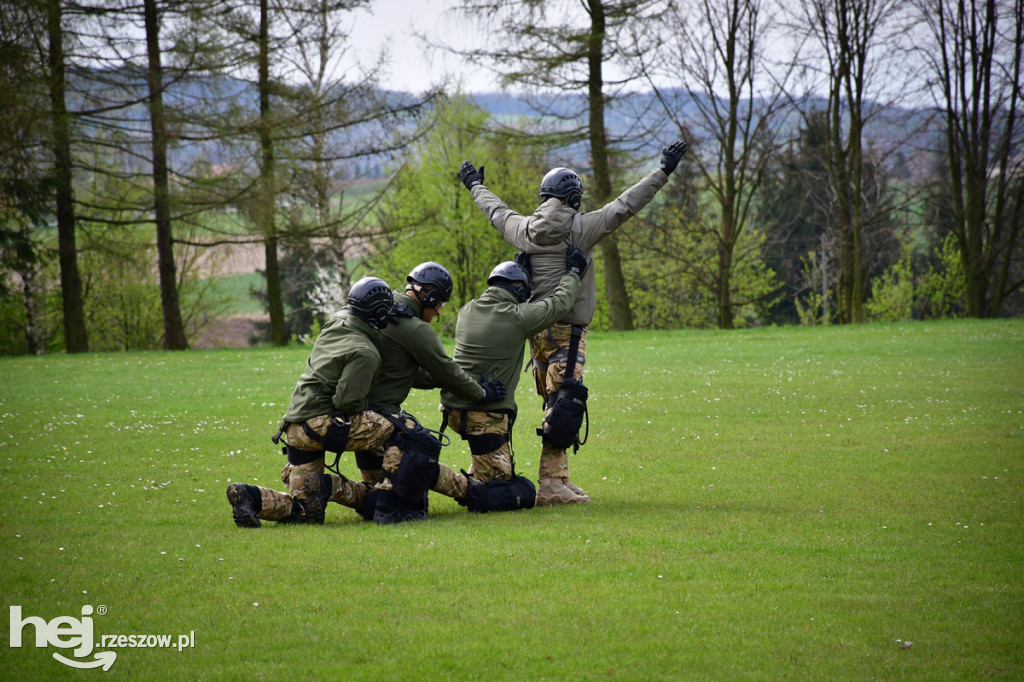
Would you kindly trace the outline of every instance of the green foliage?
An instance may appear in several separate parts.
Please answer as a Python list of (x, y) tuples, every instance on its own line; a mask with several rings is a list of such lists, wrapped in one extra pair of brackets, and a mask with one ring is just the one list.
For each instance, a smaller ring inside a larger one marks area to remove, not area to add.
[[(447, 498), (431, 495), (429, 521), (403, 526), (377, 527), (332, 504), (325, 525), (236, 529), (223, 491), (231, 480), (280, 488), (281, 455), (269, 442), (309, 348), (101, 354), (0, 359), (0, 494), (10, 501), (0, 525), (0, 593), (5, 604), (22, 606), (27, 617), (79, 616), (83, 604), (107, 609), (93, 618), (96, 635), (195, 632), (195, 649), (120, 649), (110, 674), (139, 679), (292, 679), (298, 670), (323, 679), (650, 680), (709, 679), (906, 680), (1024, 676), (1019, 632), (1024, 603), (1021, 547), (1024, 421), (1023, 320), (957, 321), (721, 331), (595, 333), (589, 338), (591, 439), (572, 460), (572, 478), (594, 498), (587, 506), (472, 515)], [(5, 649), (7, 679), (69, 679), (82, 676), (52, 659), (56, 647)], [(515, 445), (517, 468), (532, 478), (538, 463), (539, 403), (522, 381)], [(415, 391), (407, 407), (433, 425), (438, 394)], [(468, 448), (456, 438), (440, 457), (455, 467), (469, 466)], [(357, 476), (351, 455), (343, 456), (342, 472)], [(339, 650), (340, 641), (381, 645)]]
[(904, 247), (900, 260), (872, 282), (872, 296), (865, 306), (865, 311), (868, 321), (900, 321), (914, 318), (923, 319), (941, 319), (960, 316), (965, 308), (966, 290), (961, 260), (955, 237), (950, 233), (939, 247), (935, 263), (931, 264), (915, 286), (914, 262), (912, 246), (908, 242)]
[(513, 209), (525, 214), (531, 213), (539, 202), (535, 190), (544, 171), (542, 153), (519, 137), (500, 136), (488, 131), (486, 113), (459, 95), (444, 103), (436, 124), (414, 147), (406, 164), (399, 170), (392, 188), (385, 196), (379, 218), (388, 235), (388, 246), (368, 261), (371, 271), (398, 288), (404, 287), (406, 274), (418, 263), (429, 260), (440, 262), (452, 273), (455, 285), (453, 297), (441, 319), (443, 329), (454, 330), (455, 312), (466, 302), (484, 290), (489, 272), (501, 261), (511, 259), (514, 251), (488, 222), (456, 175), (459, 165), (467, 159), (485, 167), (485, 183)]
[(899, 260), (878, 277), (873, 280), (871, 286), (873, 296), (865, 303), (864, 310), (866, 321), (876, 321), (895, 322), (912, 319), (914, 306), (914, 287), (912, 269), (912, 252), (909, 246), (905, 245)]
[(967, 292), (963, 264), (955, 236), (949, 233), (943, 241), (938, 250), (936, 264), (931, 265), (921, 279), (916, 292), (916, 298), (924, 319), (944, 319), (962, 316), (966, 309), (966, 300)]
[[(713, 197), (685, 164), (674, 172), (671, 180), (651, 205), (621, 228), (628, 246), (622, 248), (628, 255), (624, 270), (627, 275), (630, 299), (636, 325), (641, 328), (666, 329), (689, 328), (712, 328), (717, 326), (717, 292), (719, 251), (721, 240), (716, 227), (718, 208)], [(751, 225), (740, 233), (734, 246), (729, 278), (734, 324), (738, 327), (755, 325), (762, 321), (764, 301), (776, 287), (773, 273), (766, 264), (762, 254), (766, 241), (765, 235)]]

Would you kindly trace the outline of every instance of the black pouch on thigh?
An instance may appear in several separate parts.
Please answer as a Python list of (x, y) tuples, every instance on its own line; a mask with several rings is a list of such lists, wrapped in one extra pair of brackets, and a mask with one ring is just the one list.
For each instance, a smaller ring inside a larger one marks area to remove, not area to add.
[(322, 438), (322, 442), (324, 449), (336, 453), (340, 453), (346, 450), (348, 438), (351, 427), (351, 423), (345, 419), (345, 414), (337, 413), (331, 416), (327, 429)]
[(398, 431), (394, 438), (395, 445), (404, 452), (397, 471), (390, 476), (395, 494), (412, 504), (422, 504), (423, 495), (436, 484), (439, 477), (439, 454), (443, 444), (429, 430), (417, 424), (406, 432)]
[(559, 448), (567, 448), (571, 446), (577, 449), (586, 439), (580, 440), (579, 434), (587, 414), (587, 407), (586, 403), (589, 391), (582, 382), (574, 378), (568, 378), (563, 381), (560, 389), (555, 395), (551, 412), (546, 416), (541, 428), (536, 431), (545, 441)]
[(532, 481), (525, 477), (517, 475), (508, 480), (497, 479), (474, 485), (470, 485), (467, 491), (466, 504), (468, 511), (479, 513), (509, 511), (532, 508), (536, 501), (536, 489)]

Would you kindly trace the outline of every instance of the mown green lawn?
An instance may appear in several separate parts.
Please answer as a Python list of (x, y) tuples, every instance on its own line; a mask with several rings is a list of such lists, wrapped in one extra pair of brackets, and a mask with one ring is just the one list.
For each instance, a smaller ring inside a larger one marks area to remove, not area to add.
[[(270, 443), (307, 348), (0, 359), (0, 591), (7, 606), (22, 606), (22, 616), (81, 618), (83, 604), (106, 612), (91, 616), (96, 642), (104, 635), (194, 634), (195, 648), (118, 648), (110, 672), (75, 671), (52, 658), (54, 652), (75, 659), (73, 648), (35, 647), (35, 625), (22, 627), (23, 647), (2, 649), (6, 679), (55, 679), (103, 675), (136, 679), (565, 680), (1024, 678), (1024, 320), (1001, 320), (714, 332), (594, 333), (589, 345), (590, 440), (572, 461), (573, 479), (594, 497), (589, 505), (472, 516), (446, 498), (431, 496), (431, 518), (424, 523), (378, 528), (342, 508), (331, 509), (325, 526), (274, 526), (246, 532), (235, 527), (223, 492), (230, 480), (275, 485), (283, 460)], [(526, 374), (518, 391), (521, 413), (514, 442), (519, 470), (536, 476), (538, 403)], [(436, 395), (416, 392), (406, 407), (436, 427)], [(441, 454), (445, 462), (466, 468), (469, 451), (458, 441)]]

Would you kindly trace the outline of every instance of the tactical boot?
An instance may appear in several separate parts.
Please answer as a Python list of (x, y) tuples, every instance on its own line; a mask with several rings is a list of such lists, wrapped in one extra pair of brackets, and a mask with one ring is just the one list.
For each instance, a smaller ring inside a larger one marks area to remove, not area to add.
[(304, 505), (306, 517), (309, 523), (318, 524), (324, 524), (326, 508), (332, 494), (332, 478), (326, 474), (315, 474), (307, 477), (304, 486), (305, 492), (309, 495)]
[(586, 492), (568, 479), (564, 479), (565, 486), (582, 498), (586, 498), (582, 502), (589, 502), (590, 498), (588, 494), (584, 493)]
[(261, 523), (258, 517), (258, 509), (261, 505), (259, 498), (252, 495), (245, 484), (239, 483), (233, 483), (228, 486), (226, 493), (233, 510), (233, 520), (239, 528), (261, 528)]
[(590, 497), (580, 496), (567, 487), (564, 478), (540, 478), (538, 489), (536, 502), (537, 506), (552, 506), (562, 504), (569, 504), (582, 503), (588, 501)]

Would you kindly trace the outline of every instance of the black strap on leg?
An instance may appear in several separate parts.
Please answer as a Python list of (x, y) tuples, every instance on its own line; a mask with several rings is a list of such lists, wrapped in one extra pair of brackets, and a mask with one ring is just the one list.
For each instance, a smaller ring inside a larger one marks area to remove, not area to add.
[(271, 441), (276, 445), (279, 444), (283, 434), (285, 430), (286, 430), (290, 423), (286, 421), (282, 421), (277, 432), (271, 437)]
[(576, 364), (577, 364), (579, 347), (583, 329), (581, 325), (572, 325), (570, 342), (563, 380), (573, 378)]

